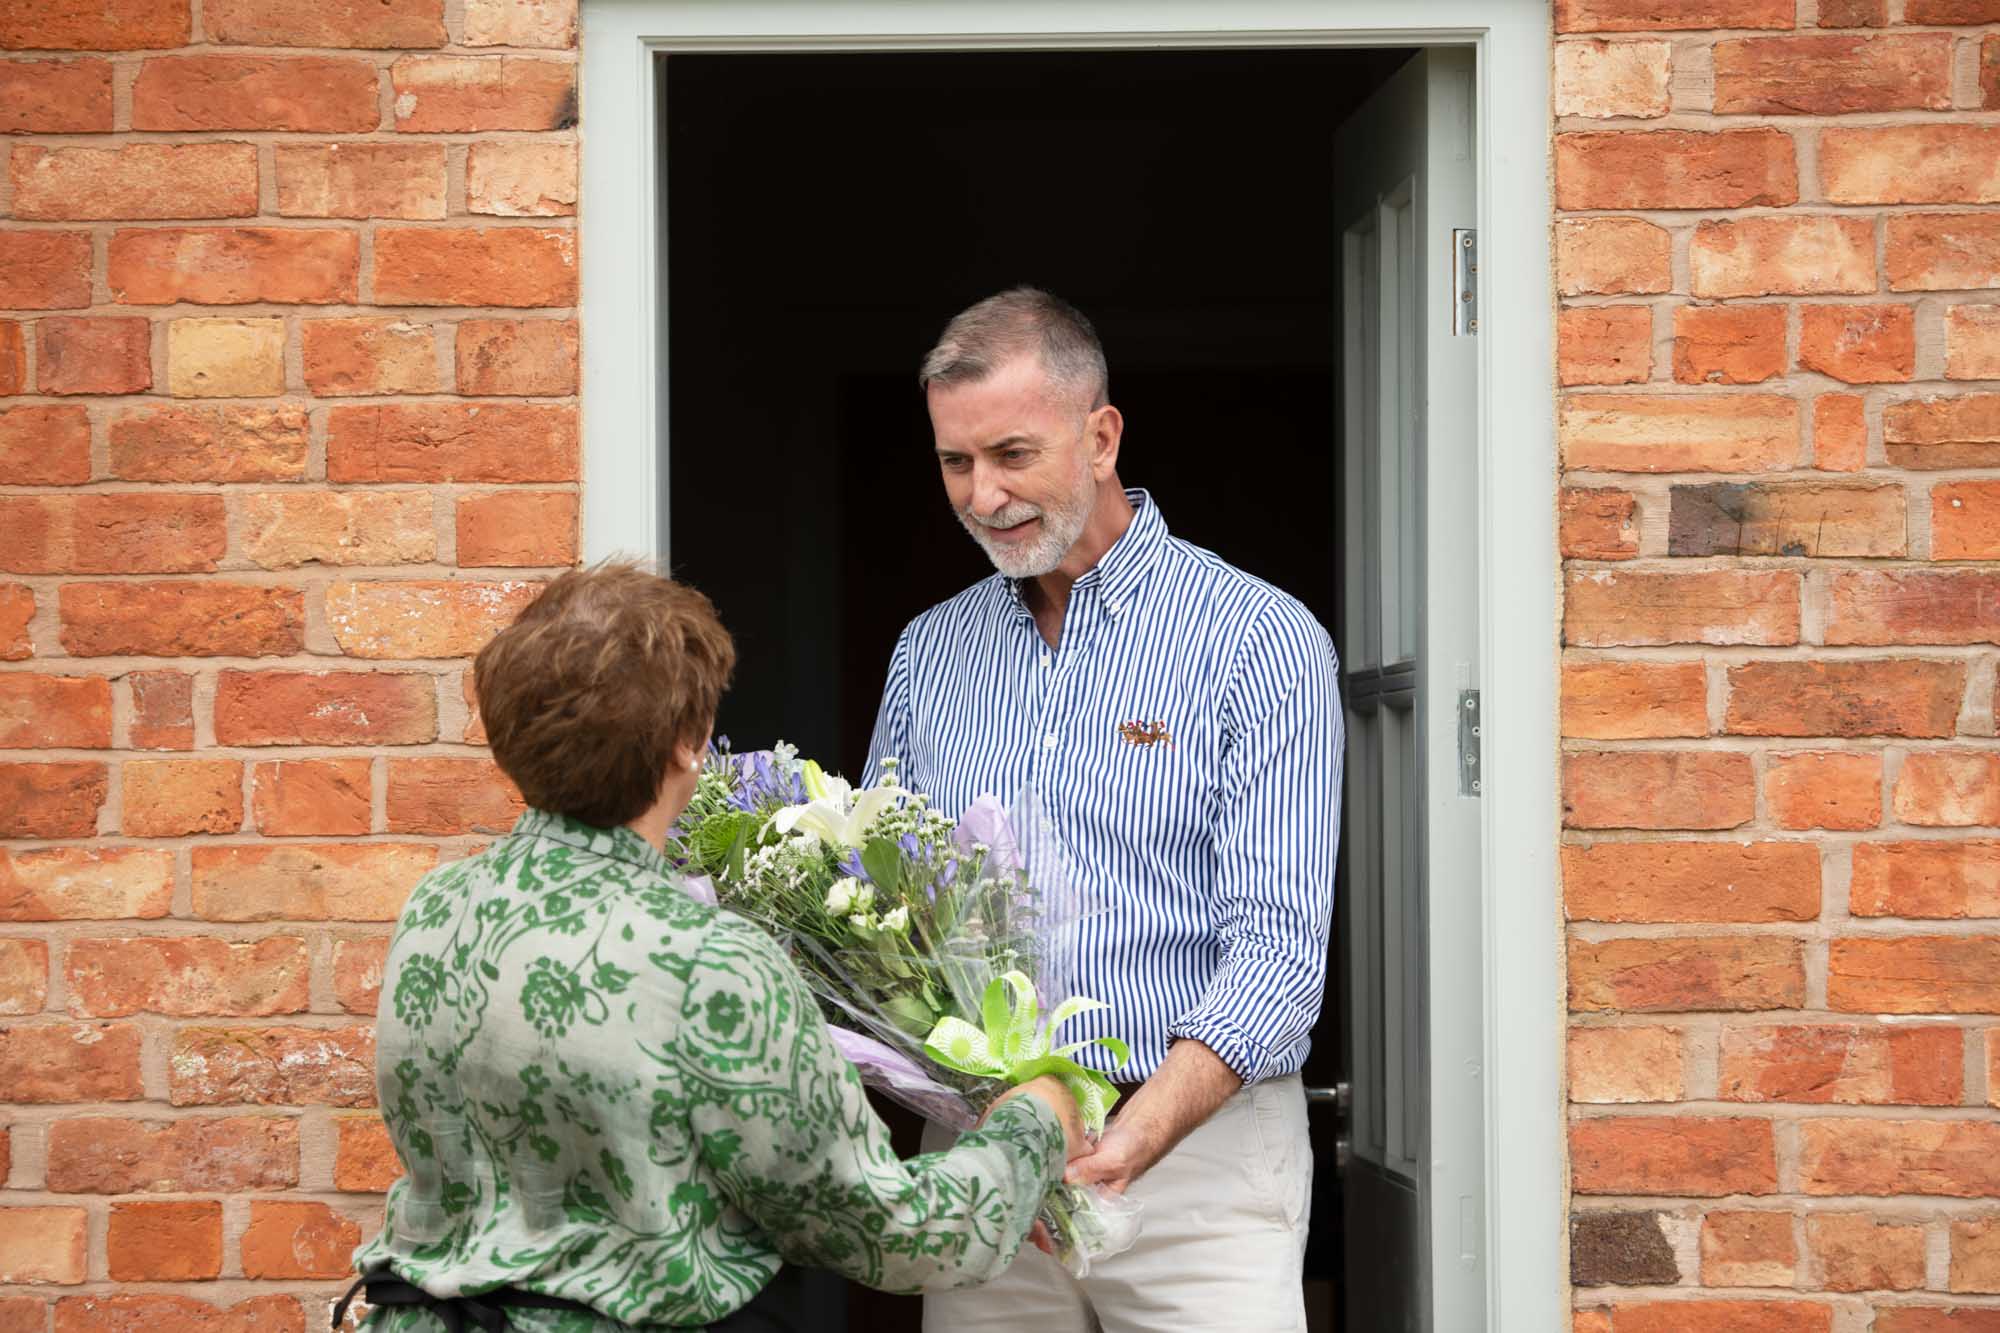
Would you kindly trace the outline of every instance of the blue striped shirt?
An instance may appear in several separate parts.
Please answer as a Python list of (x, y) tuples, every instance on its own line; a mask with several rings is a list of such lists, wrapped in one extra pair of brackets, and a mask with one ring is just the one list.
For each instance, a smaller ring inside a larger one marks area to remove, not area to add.
[(1112, 1006), (1065, 1027), (1063, 1036), (1116, 1035), (1131, 1045), (1132, 1059), (1115, 1077), (1142, 1080), (1159, 1066), (1172, 1039), (1199, 1039), (1247, 1082), (1298, 1071), (1320, 1009), (1335, 875), (1343, 747), (1334, 646), (1300, 602), (1170, 533), (1149, 495), (1131, 490), (1136, 517), (1111, 550), (1073, 586), (1056, 650), (1045, 645), (1016, 582), (997, 574), (912, 620), (893, 653), (868, 764), (871, 783), (886, 755), (899, 759), (901, 781), (955, 817), (983, 792), (1016, 801), (1056, 843), (1087, 911), (1076, 928), (1069, 986)]

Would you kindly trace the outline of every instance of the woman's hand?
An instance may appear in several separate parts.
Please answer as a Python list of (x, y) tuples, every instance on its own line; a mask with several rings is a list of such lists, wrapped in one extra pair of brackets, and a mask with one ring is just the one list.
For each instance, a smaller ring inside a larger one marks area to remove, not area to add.
[(1016, 1096), (1027, 1095), (1042, 1101), (1056, 1116), (1064, 1131), (1066, 1148), (1066, 1160), (1072, 1160), (1090, 1151), (1090, 1145), (1085, 1135), (1076, 1101), (1065, 1085), (1054, 1076), (1045, 1075), (1009, 1089), (998, 1098), (988, 1112)]

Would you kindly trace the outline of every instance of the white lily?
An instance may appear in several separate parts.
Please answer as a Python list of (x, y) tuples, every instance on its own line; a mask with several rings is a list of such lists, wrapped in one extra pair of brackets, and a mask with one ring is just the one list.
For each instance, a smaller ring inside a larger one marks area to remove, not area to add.
[(866, 829), (902, 794), (896, 786), (883, 785), (855, 792), (847, 780), (825, 773), (816, 762), (807, 761), (802, 775), (809, 799), (807, 803), (782, 808), (773, 816), (773, 826), (781, 836), (801, 831), (826, 842), (858, 849), (864, 845)]

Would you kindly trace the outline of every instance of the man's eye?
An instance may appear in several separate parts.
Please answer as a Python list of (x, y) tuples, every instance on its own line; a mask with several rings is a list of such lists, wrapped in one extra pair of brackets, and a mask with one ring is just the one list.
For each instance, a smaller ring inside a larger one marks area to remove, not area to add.
[(967, 460), (962, 457), (948, 456), (940, 459), (941, 465), (946, 471), (963, 471), (967, 465)]
[(1022, 449), (1010, 449), (1003, 454), (1005, 460), (1012, 463), (1026, 462), (1030, 457), (1029, 451)]

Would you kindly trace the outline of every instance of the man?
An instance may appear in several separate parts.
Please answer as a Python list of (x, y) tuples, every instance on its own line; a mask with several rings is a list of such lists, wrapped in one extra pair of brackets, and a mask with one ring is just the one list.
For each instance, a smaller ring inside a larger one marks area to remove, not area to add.
[[(1122, 415), (1109, 401), (1104, 353), (1088, 320), (1064, 301), (1027, 287), (980, 301), (953, 319), (921, 368), (944, 485), (953, 508), (999, 572), (910, 623), (893, 654), (871, 752), (870, 779), (893, 756), (905, 782), (954, 815), (981, 793), (1026, 797), (1088, 902), (1105, 906), (1078, 926), (1073, 989), (1111, 1004), (1085, 1032), (1120, 1036), (1133, 1050), (1115, 1116), (1095, 1151), (1070, 1163), (1069, 1179), (1126, 1192), (1143, 1203), (1141, 1240), (1077, 1282), (1043, 1253), (1027, 1251), (988, 1286), (926, 1299), (927, 1330), (1303, 1330), (1301, 1279), (1311, 1168), (1299, 1071), (1320, 1006), (1335, 869), (1342, 746), (1334, 651), (1325, 632), (1296, 600), (1171, 535), (1151, 497), (1118, 481)], [(1254, 441), (1214, 441), (1215, 468), (1255, 466)]]

